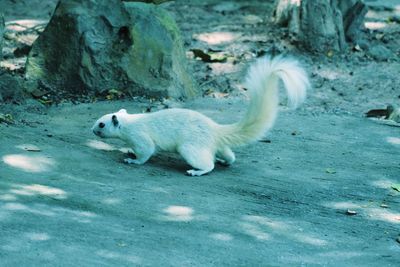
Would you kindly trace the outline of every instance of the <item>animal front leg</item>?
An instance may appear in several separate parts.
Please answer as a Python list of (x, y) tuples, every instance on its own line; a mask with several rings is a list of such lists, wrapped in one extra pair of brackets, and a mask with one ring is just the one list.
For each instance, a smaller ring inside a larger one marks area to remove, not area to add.
[(133, 149), (135, 152), (136, 159), (128, 158), (124, 159), (124, 163), (125, 162), (129, 164), (135, 164), (139, 165), (143, 164), (148, 161), (148, 159), (152, 156), (155, 151), (155, 145), (153, 141), (149, 138), (145, 136), (140, 136), (142, 137), (136, 137), (129, 140), (129, 143), (133, 145)]

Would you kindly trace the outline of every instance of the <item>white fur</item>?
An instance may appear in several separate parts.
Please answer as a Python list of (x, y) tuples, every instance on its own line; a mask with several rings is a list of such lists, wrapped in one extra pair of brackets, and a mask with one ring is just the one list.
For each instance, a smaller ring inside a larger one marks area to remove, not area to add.
[[(247, 144), (257, 140), (263, 136), (267, 130), (272, 127), (277, 115), (279, 99), (278, 94), (278, 82), (281, 78), (286, 89), (290, 106), (296, 107), (304, 101), (309, 83), (306, 73), (295, 60), (278, 57), (272, 58), (266, 57), (256, 61), (250, 68), (246, 77), (246, 83), (250, 96), (250, 103), (244, 118), (237, 123), (228, 125), (220, 125), (198, 112), (186, 109), (169, 109), (147, 114), (127, 114), (125, 109), (116, 113), (104, 115), (95, 124), (92, 129), (95, 134), (104, 138), (119, 138), (131, 145), (136, 155), (136, 159), (125, 159), (126, 163), (144, 164), (157, 149), (179, 153), (194, 169), (186, 171), (189, 175), (198, 176), (205, 174), (213, 170), (215, 160), (227, 165), (235, 162), (235, 156), (230, 147)], [(100, 128), (101, 122), (104, 127)]]

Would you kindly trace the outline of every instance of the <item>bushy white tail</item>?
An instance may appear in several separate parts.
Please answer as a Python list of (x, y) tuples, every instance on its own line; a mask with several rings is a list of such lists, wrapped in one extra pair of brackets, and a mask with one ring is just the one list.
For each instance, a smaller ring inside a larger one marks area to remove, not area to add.
[(282, 80), (288, 96), (288, 105), (294, 108), (301, 104), (305, 100), (307, 87), (308, 89), (310, 84), (306, 73), (296, 60), (279, 56), (273, 58), (267, 57), (259, 59), (253, 64), (250, 67), (246, 77), (245, 84), (250, 96), (250, 103), (247, 111), (243, 119), (237, 123), (229, 125), (222, 125), (218, 132), (220, 133), (219, 139), (222, 145), (234, 146), (243, 145), (260, 139), (273, 125), (277, 116), (279, 100), (279, 79)]

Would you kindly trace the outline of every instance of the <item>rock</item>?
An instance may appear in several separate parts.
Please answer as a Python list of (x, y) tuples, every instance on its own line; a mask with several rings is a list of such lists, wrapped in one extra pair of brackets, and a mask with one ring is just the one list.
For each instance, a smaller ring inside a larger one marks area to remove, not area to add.
[(386, 61), (392, 58), (393, 56), (393, 54), (391, 50), (382, 45), (377, 45), (370, 47), (370, 48), (368, 52), (369, 55), (376, 60), (381, 61)]
[(239, 3), (233, 2), (228, 2), (224, 1), (226, 2), (222, 2), (215, 5), (212, 9), (217, 12), (221, 13), (234, 12), (240, 10), (241, 6)]
[(150, 4), (131, 2), (123, 2), (119, 0), (61, 0), (58, 5), (51, 20), (44, 31), (35, 42), (28, 56), (26, 68), (26, 76), (29, 80), (40, 81), (52, 87), (74, 94), (94, 94), (103, 93), (113, 89), (126, 92), (132, 95), (142, 95), (150, 97), (165, 97), (169, 96), (175, 98), (196, 96), (197, 90), (192, 78), (185, 70), (185, 55), (178, 27), (173, 19), (163, 8)]
[(13, 100), (19, 101), (24, 99), (23, 94), (23, 78), (17, 75), (13, 75), (9, 73), (5, 72), (0, 72), (0, 102), (6, 101)]
[[(396, 108), (392, 106), (391, 105), (392, 109), (392, 110), (389, 116), (388, 115), (388, 119), (394, 121), (398, 123), (400, 123), (400, 108)], [(388, 108), (389, 110), (389, 107)]]
[(361, 39), (357, 41), (357, 43), (362, 50), (368, 50), (370, 45), (369, 46), (369, 42), (368, 41), (364, 39)]
[(2, 46), (4, 31), (5, 26), (4, 19), (3, 15), (1, 13), (0, 16), (0, 61), (2, 58)]

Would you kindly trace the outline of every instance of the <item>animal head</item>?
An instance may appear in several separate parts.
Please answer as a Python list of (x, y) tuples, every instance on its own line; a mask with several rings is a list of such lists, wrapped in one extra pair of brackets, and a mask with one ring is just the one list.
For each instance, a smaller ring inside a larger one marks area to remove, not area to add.
[(121, 124), (121, 118), (123, 118), (127, 113), (128, 112), (124, 109), (120, 109), (117, 113), (108, 114), (101, 117), (101, 118), (96, 121), (92, 128), (93, 133), (98, 136), (102, 138), (118, 138), (120, 134)]

